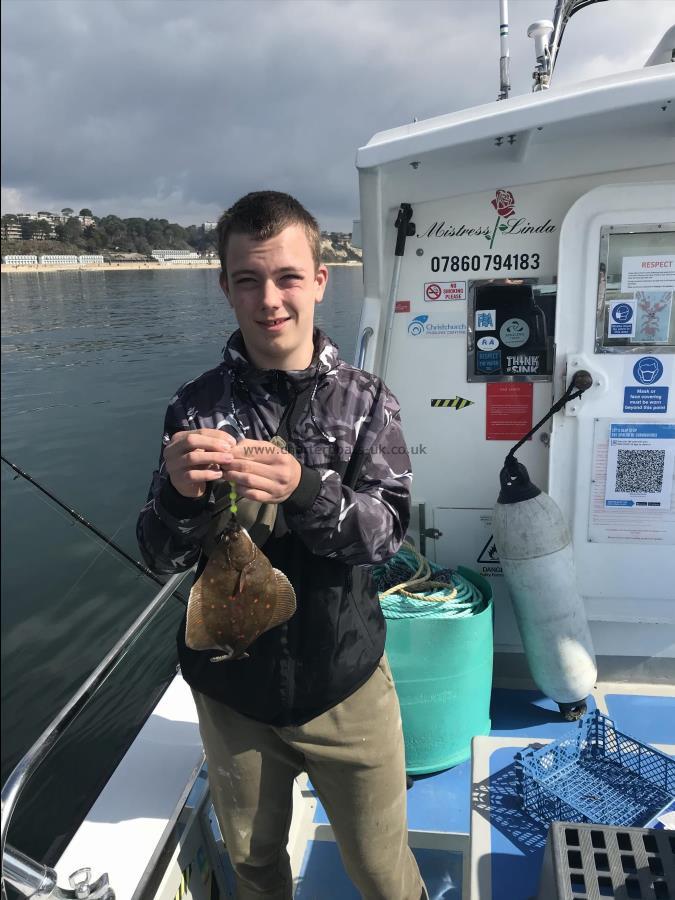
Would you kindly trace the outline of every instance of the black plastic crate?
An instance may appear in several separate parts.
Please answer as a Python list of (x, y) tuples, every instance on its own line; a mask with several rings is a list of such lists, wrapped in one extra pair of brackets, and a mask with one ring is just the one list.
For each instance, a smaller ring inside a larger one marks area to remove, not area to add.
[(575, 822), (552, 822), (549, 828), (537, 900), (653, 900), (675, 900), (675, 831), (609, 826)]

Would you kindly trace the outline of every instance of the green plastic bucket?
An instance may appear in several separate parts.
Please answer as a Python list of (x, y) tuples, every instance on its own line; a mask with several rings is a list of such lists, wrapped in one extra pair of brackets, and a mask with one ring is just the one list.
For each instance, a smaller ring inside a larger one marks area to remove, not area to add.
[(493, 661), (493, 626), (492, 591), (488, 582), (478, 574), (462, 566), (456, 571), (481, 591), (486, 601), (486, 607), (473, 617), (451, 619), (387, 619), (386, 649), (400, 703), (406, 758), (406, 771), (411, 774), (425, 774), (449, 768), (469, 758), (471, 751), (471, 738), (489, 733), (491, 725), (489, 714)]

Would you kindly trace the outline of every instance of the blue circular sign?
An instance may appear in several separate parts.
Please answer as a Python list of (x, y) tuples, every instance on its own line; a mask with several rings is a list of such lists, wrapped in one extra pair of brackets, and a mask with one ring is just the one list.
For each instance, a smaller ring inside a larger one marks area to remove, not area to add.
[(664, 369), (663, 365), (657, 357), (649, 356), (639, 358), (632, 370), (634, 377), (640, 384), (647, 385), (655, 384), (662, 377)]
[(627, 303), (617, 303), (612, 309), (612, 317), (616, 323), (627, 323), (633, 318), (633, 309), (631, 305)]

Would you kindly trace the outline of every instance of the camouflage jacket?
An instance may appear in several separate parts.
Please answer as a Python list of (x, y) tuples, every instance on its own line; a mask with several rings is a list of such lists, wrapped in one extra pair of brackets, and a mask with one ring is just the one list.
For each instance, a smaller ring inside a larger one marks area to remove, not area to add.
[[(376, 667), (384, 647), (385, 625), (368, 566), (389, 559), (400, 546), (409, 521), (411, 474), (410, 461), (401, 429), (398, 403), (380, 379), (340, 360), (337, 347), (320, 331), (314, 330), (315, 355), (310, 368), (299, 371), (258, 370), (249, 363), (240, 331), (234, 332), (224, 351), (224, 363), (182, 386), (170, 402), (165, 419), (163, 446), (178, 430), (219, 427), (229, 415), (248, 439), (269, 440), (276, 432), (285, 409), (301, 391), (304, 401), (288, 443), (302, 467), (299, 487), (280, 507), (285, 528), (276, 529), (263, 548), (273, 565), (286, 573), (295, 589), (298, 607), (292, 619), (260, 636), (249, 649), (250, 658), (219, 664), (210, 663), (211, 652), (194, 652), (184, 645), (184, 622), (178, 633), (179, 656), (184, 677), (193, 687), (251, 717), (274, 724), (301, 724), (335, 705), (364, 683)], [(211, 483), (204, 497), (197, 500), (183, 497), (171, 485), (161, 459), (136, 528), (140, 547), (148, 566), (160, 574), (173, 574), (199, 562), (198, 575), (205, 562), (202, 552), (220, 490)]]

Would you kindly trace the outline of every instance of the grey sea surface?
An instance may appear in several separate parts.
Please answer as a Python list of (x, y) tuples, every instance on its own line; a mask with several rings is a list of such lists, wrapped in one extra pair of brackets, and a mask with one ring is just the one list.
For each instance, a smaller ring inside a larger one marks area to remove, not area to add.
[[(134, 526), (158, 458), (165, 408), (177, 386), (219, 363), (223, 345), (237, 323), (219, 287), (217, 270), (2, 273), (2, 453), (139, 559)], [(158, 587), (2, 463), (2, 780), (154, 595)], [(175, 632), (185, 608), (175, 599), (154, 620), (25, 788), (8, 839), (23, 852), (53, 863), (176, 670)], [(361, 267), (331, 267), (326, 297), (316, 310), (316, 323), (338, 343), (343, 358), (353, 363), (363, 292)]]

